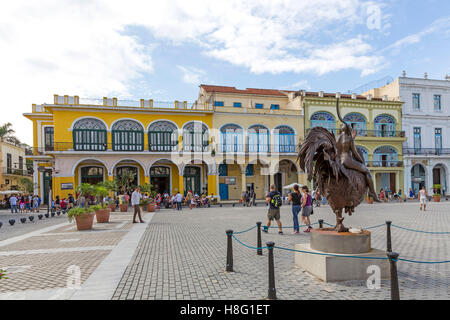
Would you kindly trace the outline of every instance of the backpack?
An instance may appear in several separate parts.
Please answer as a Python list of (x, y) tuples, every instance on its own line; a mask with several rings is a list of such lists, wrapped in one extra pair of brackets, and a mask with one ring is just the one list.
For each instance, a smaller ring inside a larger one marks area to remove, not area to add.
[(282, 201), (281, 197), (279, 193), (277, 193), (273, 195), (271, 199), (271, 203), (273, 206), (273, 207), (278, 209), (279, 208), (282, 206)]

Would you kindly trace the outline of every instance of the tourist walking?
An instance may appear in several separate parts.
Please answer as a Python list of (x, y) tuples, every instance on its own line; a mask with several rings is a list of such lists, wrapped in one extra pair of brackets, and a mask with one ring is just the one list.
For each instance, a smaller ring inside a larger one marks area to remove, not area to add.
[(14, 210), (16, 214), (17, 212), (18, 214), (17, 204), (18, 198), (14, 195), (12, 195), (9, 199), (11, 209), (11, 213), (15, 213), (12, 211)]
[(280, 194), (276, 189), (275, 185), (273, 183), (270, 187), (270, 191), (267, 195), (266, 197), (266, 201), (269, 205), (268, 214), (267, 213), (268, 219), (267, 224), (264, 228), (263, 231), (267, 233), (270, 226), (272, 220), (276, 220), (279, 230), (279, 234), (281, 235), (283, 234), (281, 221), (280, 220), (280, 208), (282, 205), (282, 199)]
[(294, 229), (293, 234), (299, 234), (299, 230), (298, 215), (301, 209), (302, 199), (301, 193), (299, 189), (299, 185), (295, 184), (293, 188), (294, 192), (290, 193), (288, 197), (289, 202), (293, 203), (292, 204), (293, 223), (293, 227)]
[(420, 210), (426, 211), (426, 206), (428, 193), (427, 192), (425, 186), (423, 186), (423, 187), (419, 192)]
[(303, 231), (309, 233), (312, 229), (310, 221), (310, 216), (312, 212), (313, 209), (312, 204), (312, 197), (307, 186), (303, 186), (302, 189), (303, 194), (301, 208), (302, 206), (302, 222), (309, 227)]
[(176, 205), (177, 210), (180, 211), (182, 210), (182, 202), (183, 198), (180, 192), (178, 191), (175, 197)]
[(134, 208), (133, 223), (137, 223), (136, 220), (136, 215), (138, 215), (140, 222), (140, 223), (144, 223), (143, 219), (142, 221), (140, 206), (139, 206), (142, 195), (141, 195), (139, 187), (137, 187), (132, 194), (131, 199), (131, 204), (133, 207)]

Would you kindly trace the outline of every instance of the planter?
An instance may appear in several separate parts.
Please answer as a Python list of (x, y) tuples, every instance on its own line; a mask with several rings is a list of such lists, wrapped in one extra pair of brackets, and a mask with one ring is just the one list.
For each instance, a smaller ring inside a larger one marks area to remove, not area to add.
[(109, 222), (110, 214), (111, 210), (109, 208), (105, 208), (105, 209), (96, 210), (95, 212), (97, 223), (107, 223)]
[(127, 212), (128, 210), (128, 204), (121, 204), (119, 205), (120, 211), (121, 212)]
[(110, 204), (107, 206), (110, 210), (110, 212), (115, 212), (116, 208), (116, 204)]
[(88, 230), (92, 229), (95, 214), (94, 213), (90, 213), (88, 214), (84, 214), (79, 216), (75, 216), (76, 223), (77, 227), (77, 230)]
[(436, 195), (438, 196), (434, 195), (433, 198), (434, 202), (440, 202), (440, 195)]
[(373, 204), (374, 201), (373, 198), (366, 198), (366, 202), (369, 204)]
[(147, 211), (150, 212), (155, 212), (156, 208), (156, 205), (153, 203), (151, 203), (147, 205)]

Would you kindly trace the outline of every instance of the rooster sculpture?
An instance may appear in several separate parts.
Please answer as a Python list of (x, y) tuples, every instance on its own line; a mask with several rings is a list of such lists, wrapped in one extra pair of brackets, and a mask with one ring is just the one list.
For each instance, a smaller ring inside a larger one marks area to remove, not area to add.
[(343, 124), (341, 132), (336, 139), (335, 135), (326, 129), (321, 127), (315, 127), (310, 130), (305, 139), (299, 146), (298, 160), (303, 171), (307, 172), (309, 181), (314, 179), (316, 184), (320, 191), (326, 198), (336, 216), (336, 225), (333, 230), (340, 232), (346, 232), (349, 230), (343, 224), (343, 209), (350, 217), (355, 209), (364, 199), (368, 191), (375, 201), (379, 202), (378, 198), (374, 189), (372, 177), (369, 170), (365, 166), (362, 153), (358, 152), (354, 144), (354, 134), (351, 126), (346, 123), (341, 117), (339, 109), (339, 99), (337, 99), (336, 107), (338, 116)]

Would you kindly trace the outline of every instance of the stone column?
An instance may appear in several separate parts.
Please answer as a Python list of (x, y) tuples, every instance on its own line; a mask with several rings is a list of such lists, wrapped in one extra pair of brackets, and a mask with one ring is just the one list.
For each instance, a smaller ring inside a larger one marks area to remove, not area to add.
[(179, 187), (178, 189), (180, 190), (178, 190), (183, 196), (184, 194), (184, 177), (183, 175), (179, 175)]

